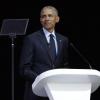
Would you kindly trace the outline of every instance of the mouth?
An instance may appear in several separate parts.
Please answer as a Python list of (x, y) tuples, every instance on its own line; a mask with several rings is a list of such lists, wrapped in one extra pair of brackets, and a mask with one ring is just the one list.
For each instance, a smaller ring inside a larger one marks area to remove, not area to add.
[(47, 21), (43, 23), (49, 25), (51, 23)]
[(47, 22), (43, 24), (46, 26), (50, 26), (51, 24), (52, 23), (47, 23)]

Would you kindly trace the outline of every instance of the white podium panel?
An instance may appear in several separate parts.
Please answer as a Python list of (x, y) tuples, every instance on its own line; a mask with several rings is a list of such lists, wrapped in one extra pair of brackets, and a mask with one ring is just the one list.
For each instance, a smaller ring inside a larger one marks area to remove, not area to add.
[(46, 97), (48, 96), (50, 100), (62, 100), (63, 97), (63, 100), (90, 100), (90, 96), (92, 92), (93, 93), (100, 85), (100, 72), (96, 70), (86, 69), (54, 69), (52, 70), (51, 70), (44, 72), (38, 76), (32, 85), (32, 87), (33, 93), (34, 93), (39, 96), (43, 96)]
[(46, 87), (47, 94), (50, 99), (51, 100), (67, 100), (65, 99), (70, 100), (90, 100), (90, 96), (91, 90), (90, 91), (91, 85), (92, 84), (62, 84), (48, 83)]

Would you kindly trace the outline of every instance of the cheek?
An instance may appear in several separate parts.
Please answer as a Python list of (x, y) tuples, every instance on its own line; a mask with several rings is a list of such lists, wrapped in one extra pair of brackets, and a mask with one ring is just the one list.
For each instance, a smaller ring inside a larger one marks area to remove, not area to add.
[(40, 21), (40, 22), (43, 26), (44, 22), (44, 21)]
[(40, 19), (40, 22), (43, 23), (44, 21), (44, 19)]

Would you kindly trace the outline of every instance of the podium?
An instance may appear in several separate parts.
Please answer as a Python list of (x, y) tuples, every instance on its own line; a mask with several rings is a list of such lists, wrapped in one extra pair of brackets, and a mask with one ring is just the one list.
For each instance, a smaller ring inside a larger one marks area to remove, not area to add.
[(100, 85), (100, 72), (98, 70), (88, 69), (52, 69), (54, 70), (49, 70), (42, 73), (38, 76), (37, 77), (33, 83), (32, 86), (32, 90), (34, 94), (39, 95), (37, 96), (47, 97), (51, 100), (90, 100), (91, 96), (91, 92), (92, 93), (98, 89)]

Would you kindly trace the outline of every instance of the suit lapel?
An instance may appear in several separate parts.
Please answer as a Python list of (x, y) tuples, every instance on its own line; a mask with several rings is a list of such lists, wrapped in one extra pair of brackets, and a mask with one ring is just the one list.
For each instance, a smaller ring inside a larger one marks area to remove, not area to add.
[(58, 56), (61, 50), (62, 45), (62, 41), (58, 34), (56, 36), (58, 49)]
[(42, 48), (45, 50), (48, 57), (50, 61), (52, 61), (51, 57), (49, 53), (49, 48), (48, 47), (49, 45), (46, 38), (44, 33), (42, 29), (40, 31), (40, 36), (39, 37)]
[(57, 41), (58, 50), (55, 63), (56, 63), (61, 52), (62, 44), (62, 40), (59, 35), (59, 34), (56, 33), (56, 37)]

